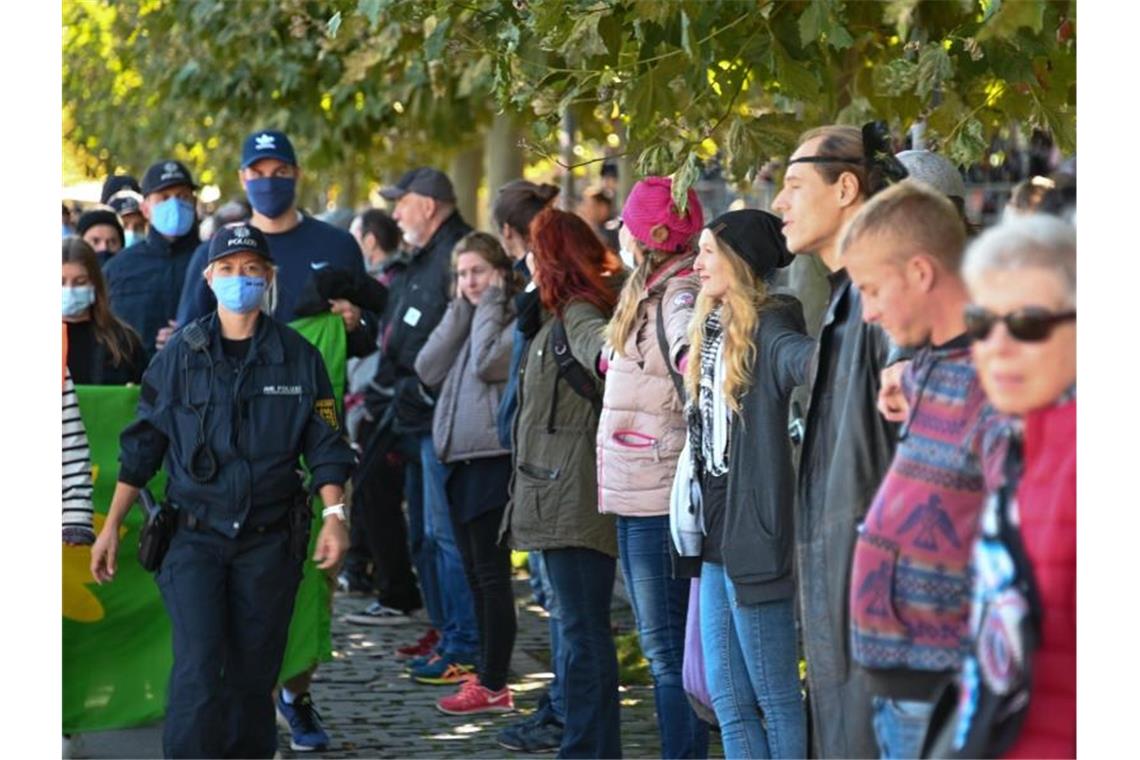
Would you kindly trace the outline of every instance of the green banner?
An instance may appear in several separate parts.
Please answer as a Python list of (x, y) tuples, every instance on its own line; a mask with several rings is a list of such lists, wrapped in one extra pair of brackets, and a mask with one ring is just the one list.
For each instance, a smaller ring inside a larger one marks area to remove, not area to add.
[[(331, 597), (335, 581), (317, 567), (310, 558), (303, 565), (303, 575), (297, 595), (280, 677), (284, 681), (305, 672), (319, 663), (332, 660), (331, 624)], [(329, 313), (294, 320), (290, 325), (322, 352), (336, 398), (338, 419), (343, 420), (343, 399), (347, 370), (346, 338), (342, 317)], [(307, 557), (311, 558), (315, 550), (316, 540), (323, 523), (320, 499), (314, 499), (310, 544)]]
[[(138, 566), (136, 549), (143, 516), (140, 508), (131, 509), (120, 532), (119, 565), (114, 582), (97, 586), (90, 573), (90, 547), (63, 547), (63, 618), (62, 623), (63, 733), (119, 728), (157, 721), (163, 715), (172, 660), (170, 623), (152, 575)], [(99, 386), (75, 387), (91, 450), (94, 482), (95, 530), (101, 531), (117, 479), (119, 434), (135, 416), (139, 387)], [(161, 472), (148, 486), (156, 495), (164, 492), (165, 472)]]
[[(119, 565), (114, 582), (98, 586), (90, 576), (90, 547), (63, 547), (63, 733), (75, 733), (122, 728), (155, 722), (163, 717), (172, 658), (170, 623), (152, 575), (138, 566), (136, 546), (143, 517), (138, 507), (130, 509), (120, 533)], [(104, 386), (78, 386), (76, 390), (91, 448), (94, 483), (95, 531), (101, 530), (118, 477), (118, 441), (121, 431), (134, 419), (139, 393), (138, 387)], [(283, 681), (331, 658), (331, 580), (308, 559), (296, 601), (281, 677)], [(340, 415), (346, 370), (346, 344), (342, 318), (326, 313), (290, 324), (322, 351), (334, 390)], [(310, 557), (321, 525), (319, 502), (315, 501)], [(160, 472), (148, 486), (156, 497), (164, 493), (165, 472)]]

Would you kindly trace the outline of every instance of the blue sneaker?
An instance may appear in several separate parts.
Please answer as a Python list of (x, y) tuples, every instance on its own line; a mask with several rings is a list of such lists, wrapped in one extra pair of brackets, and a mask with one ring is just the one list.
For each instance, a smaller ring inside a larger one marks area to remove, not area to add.
[(322, 727), (319, 714), (313, 704), (310, 694), (306, 693), (297, 696), (292, 704), (286, 704), (283, 700), (283, 694), (279, 693), (276, 705), (278, 713), (289, 724), (291, 735), (290, 745), (292, 750), (300, 752), (307, 752), (327, 749), (329, 737)]
[(412, 669), (411, 674), (413, 680), (419, 683), (434, 685), (440, 685), (459, 684), (475, 676), (474, 657), (458, 657), (448, 654), (436, 656), (420, 667)]

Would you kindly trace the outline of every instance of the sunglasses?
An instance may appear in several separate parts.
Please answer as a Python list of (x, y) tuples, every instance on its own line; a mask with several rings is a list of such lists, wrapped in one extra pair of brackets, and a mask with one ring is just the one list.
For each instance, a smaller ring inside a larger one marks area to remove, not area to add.
[(998, 316), (980, 306), (970, 305), (965, 310), (966, 333), (975, 341), (986, 340), (996, 322), (1003, 322), (1011, 336), (1018, 341), (1027, 342), (1039, 342), (1047, 339), (1056, 325), (1066, 322), (1076, 320), (1076, 310), (1054, 313), (1039, 307), (1028, 307), (1003, 316)]

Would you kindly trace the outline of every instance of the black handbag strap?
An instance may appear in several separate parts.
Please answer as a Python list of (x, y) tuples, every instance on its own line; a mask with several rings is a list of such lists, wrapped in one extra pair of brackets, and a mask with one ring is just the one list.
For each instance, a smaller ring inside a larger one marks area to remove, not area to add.
[(682, 376), (674, 368), (671, 360), (668, 342), (665, 330), (663, 311), (664, 301), (660, 301), (658, 305), (656, 317), (656, 332), (659, 348), (676, 390), (679, 399), (683, 405), (687, 399)]

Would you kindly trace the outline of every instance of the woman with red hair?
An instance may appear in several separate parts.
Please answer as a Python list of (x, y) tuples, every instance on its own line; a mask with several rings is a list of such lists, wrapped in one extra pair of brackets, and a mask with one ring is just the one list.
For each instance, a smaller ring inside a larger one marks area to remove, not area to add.
[(601, 398), (601, 378), (598, 367), (604, 339), (603, 332), (616, 303), (622, 280), (620, 260), (606, 249), (586, 222), (567, 212), (547, 208), (531, 222), (528, 264), (540, 296), (534, 307), (519, 314), (519, 327), (530, 341), (519, 372), (519, 407), (514, 430), (513, 498), (504, 517), (503, 532), (516, 550), (540, 550), (560, 614), (558, 658), (553, 666), (565, 692), (565, 719), (559, 755), (565, 757), (619, 757), (621, 752), (617, 658), (610, 628), (610, 604), (615, 575), (617, 550), (614, 518), (598, 512), (595, 447)]

